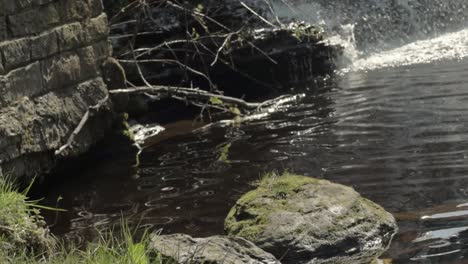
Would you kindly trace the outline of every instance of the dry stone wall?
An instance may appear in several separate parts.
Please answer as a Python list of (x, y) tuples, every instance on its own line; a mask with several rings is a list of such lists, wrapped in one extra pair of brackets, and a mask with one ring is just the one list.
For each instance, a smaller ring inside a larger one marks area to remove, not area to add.
[[(101, 65), (110, 55), (111, 49), (108, 40), (108, 27), (107, 18), (103, 11), (101, 0), (0, 0), (0, 173), (16, 176), (31, 176), (52, 168), (58, 158), (53, 153), (65, 143), (88, 109), (107, 96), (107, 89), (101, 75)], [(106, 128), (110, 126), (110, 105), (106, 105), (99, 111), (93, 114), (90, 120), (77, 136), (72, 148), (65, 151), (64, 156), (76, 155), (88, 150), (90, 146), (102, 137)]]

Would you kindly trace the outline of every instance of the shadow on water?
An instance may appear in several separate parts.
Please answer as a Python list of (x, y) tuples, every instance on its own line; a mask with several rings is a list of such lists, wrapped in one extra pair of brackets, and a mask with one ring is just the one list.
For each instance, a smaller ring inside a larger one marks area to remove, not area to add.
[(198, 236), (205, 236), (222, 233), (224, 217), (238, 197), (253, 187), (249, 184), (265, 172), (289, 170), (301, 174), (327, 179), (353, 187), (364, 196), (380, 204), (395, 215), (401, 230), (385, 257), (393, 259), (393, 263), (462, 263), (468, 247), (468, 164), (468, 92), (465, 87), (468, 80), (468, 60), (461, 60), (352, 73), (339, 76), (313, 89), (297, 88), (295, 92), (307, 94), (304, 98), (286, 105), (268, 117), (243, 123), (239, 126), (214, 126), (208, 129), (200, 129), (190, 121), (184, 121), (171, 125), (175, 128), (155, 138), (155, 143), (144, 150), (140, 158), (140, 165), (135, 167), (135, 153), (119, 153), (119, 143), (95, 150), (82, 166), (57, 173), (58, 182), (47, 193), (48, 204), (55, 204), (58, 196), (62, 197), (59, 206), (69, 211), (56, 217), (49, 215), (49, 223), (57, 222), (53, 228), (56, 233), (69, 238), (88, 238), (94, 228), (104, 228), (124, 217), (132, 224), (158, 229), (162, 227), (164, 233), (182, 232)]

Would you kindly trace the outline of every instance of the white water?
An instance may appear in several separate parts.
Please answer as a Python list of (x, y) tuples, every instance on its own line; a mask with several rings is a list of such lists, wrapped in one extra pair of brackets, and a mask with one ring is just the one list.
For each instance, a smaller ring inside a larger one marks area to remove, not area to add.
[(352, 62), (339, 71), (341, 72), (364, 71), (373, 70), (383, 68), (405, 66), (417, 64), (423, 64), (432, 63), (437, 61), (450, 60), (460, 60), (468, 56), (468, 28), (460, 31), (446, 34), (430, 39), (416, 41), (394, 49), (378, 52), (360, 58), (354, 44), (349, 42), (341, 42), (345, 49), (344, 55)]
[(451, 0), (447, 1), (437, 0), (327, 0), (271, 0), (274, 4), (274, 8), (281, 18), (303, 20), (324, 27), (332, 36), (325, 40), (333, 44), (338, 44), (344, 47), (343, 59), (337, 63), (341, 73), (374, 70), (378, 69), (429, 63), (446, 60), (460, 60), (468, 56), (468, 6), (464, 0)]

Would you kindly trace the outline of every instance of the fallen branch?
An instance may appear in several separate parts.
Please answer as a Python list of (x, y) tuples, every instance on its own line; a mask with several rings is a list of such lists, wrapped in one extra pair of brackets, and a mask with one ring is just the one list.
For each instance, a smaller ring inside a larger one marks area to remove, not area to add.
[(176, 99), (179, 97), (185, 100), (192, 99), (198, 99), (209, 100), (212, 98), (217, 98), (223, 102), (223, 104), (234, 105), (242, 108), (246, 110), (254, 110), (262, 106), (264, 103), (250, 103), (238, 98), (227, 96), (209, 92), (195, 88), (178, 87), (168, 86), (159, 86), (153, 85), (151, 86), (147, 86), (130, 88), (126, 89), (118, 89), (109, 91), (109, 93), (114, 94), (126, 94), (137, 93), (162, 94), (168, 97), (172, 97)]
[(179, 66), (185, 70), (186, 70), (195, 74), (202, 77), (210, 83), (210, 85), (213, 85), (209, 77), (205, 74), (190, 67), (176, 59), (147, 59), (145, 60), (137, 60), (139, 61), (133, 60), (119, 60), (119, 62), (124, 63), (132, 64), (141, 63), (159, 63), (174, 64)]
[(109, 95), (105, 95), (107, 96), (105, 97), (99, 101), (96, 105), (90, 106), (83, 116), (77, 127), (76, 127), (72, 133), (69, 137), (65, 145), (61, 146), (60, 148), (55, 151), (55, 156), (60, 156), (63, 152), (69, 148), (72, 148), (72, 144), (74, 143), (75, 138), (81, 131), (88, 120), (90, 115), (91, 111), (96, 111), (100, 109), (109, 99)]

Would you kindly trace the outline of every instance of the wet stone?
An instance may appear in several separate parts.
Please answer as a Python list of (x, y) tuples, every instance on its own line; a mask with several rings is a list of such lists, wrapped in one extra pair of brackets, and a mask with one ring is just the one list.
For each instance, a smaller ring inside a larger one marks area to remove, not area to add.
[(81, 79), (81, 65), (79, 56), (75, 53), (63, 53), (43, 61), (41, 61), (41, 65), (42, 69), (44, 86), (50, 90), (54, 90), (59, 88), (68, 86), (75, 83)]
[(4, 17), (0, 16), (0, 41), (2, 41), (6, 39), (7, 37), (7, 30), (6, 21), (6, 17)]
[(25, 67), (19, 68), (12, 71), (7, 75), (3, 79), (2, 77), (3, 81), (0, 80), (0, 96), (2, 97), (2, 101), (11, 103), (16, 101), (20, 98), (24, 96), (31, 97), (44, 92), (44, 88), (42, 85), (42, 76), (39, 62), (36, 62)]
[(90, 8), (88, 2), (89, 1), (83, 0), (79, 1), (73, 0), (63, 0), (59, 1), (57, 6), (60, 16), (62, 23), (67, 23), (73, 21), (80, 21), (86, 18), (90, 18)]
[(397, 231), (395, 218), (381, 207), (362, 197), (352, 188), (322, 180), (289, 174), (279, 176), (273, 175), (262, 180), (257, 189), (250, 192), (241, 197), (231, 210), (225, 222), (225, 229), (228, 235), (244, 237), (266, 251), (281, 259), (283, 264), (329, 264), (336, 263), (369, 264), (377, 258), (388, 248), (394, 235)]
[(95, 18), (89, 20), (84, 27), (84, 37), (83, 41), (87, 43), (91, 43), (96, 41), (97, 40), (101, 40), (106, 39), (109, 33), (108, 22), (106, 14), (103, 14)]
[(102, 0), (87, 0), (90, 10), (92, 18), (93, 17), (99, 16), (103, 11), (103, 5)]
[(193, 238), (190, 236), (182, 234), (158, 236), (160, 235), (153, 235), (150, 246), (162, 255), (173, 259), (180, 263), (205, 264), (205, 263), (218, 264), (226, 263), (235, 264), (280, 264), (280, 262), (272, 255), (255, 246), (253, 243), (242, 238), (236, 238), (216, 236), (205, 238)]
[(79, 22), (74, 22), (76, 23), (71, 23), (60, 27), (56, 29), (56, 32), (58, 36), (58, 39), (60, 51), (66, 51), (79, 47), (81, 43), (83, 36), (82, 37), (83, 32), (83, 28)]
[(41, 32), (56, 24), (60, 21), (58, 12), (55, 8), (55, 6), (50, 4), (50, 5), (41, 6), (35, 9), (30, 10), (19, 14), (13, 15), (8, 16), (10, 31), (14, 37), (19, 37), (33, 34)]
[(51, 32), (44, 33), (36, 37), (31, 38), (31, 55), (33, 60), (39, 60), (59, 52), (58, 51), (57, 35), (55, 32), (51, 31)]
[(23, 38), (17, 40), (2, 42), (4, 43), (0, 43), (0, 51), (5, 59), (4, 64), (5, 62), (5, 69), (8, 71), (21, 65), (28, 63), (31, 59), (31, 43), (29, 38)]
[(5, 74), (5, 70), (3, 64), (3, 60), (1, 54), (0, 55), (0, 76)]
[(21, 10), (27, 8), (31, 6), (33, 0), (17, 0), (13, 1), (9, 0), (0, 0), (0, 6), (3, 8), (0, 8), (0, 15), (7, 15), (12, 14)]

